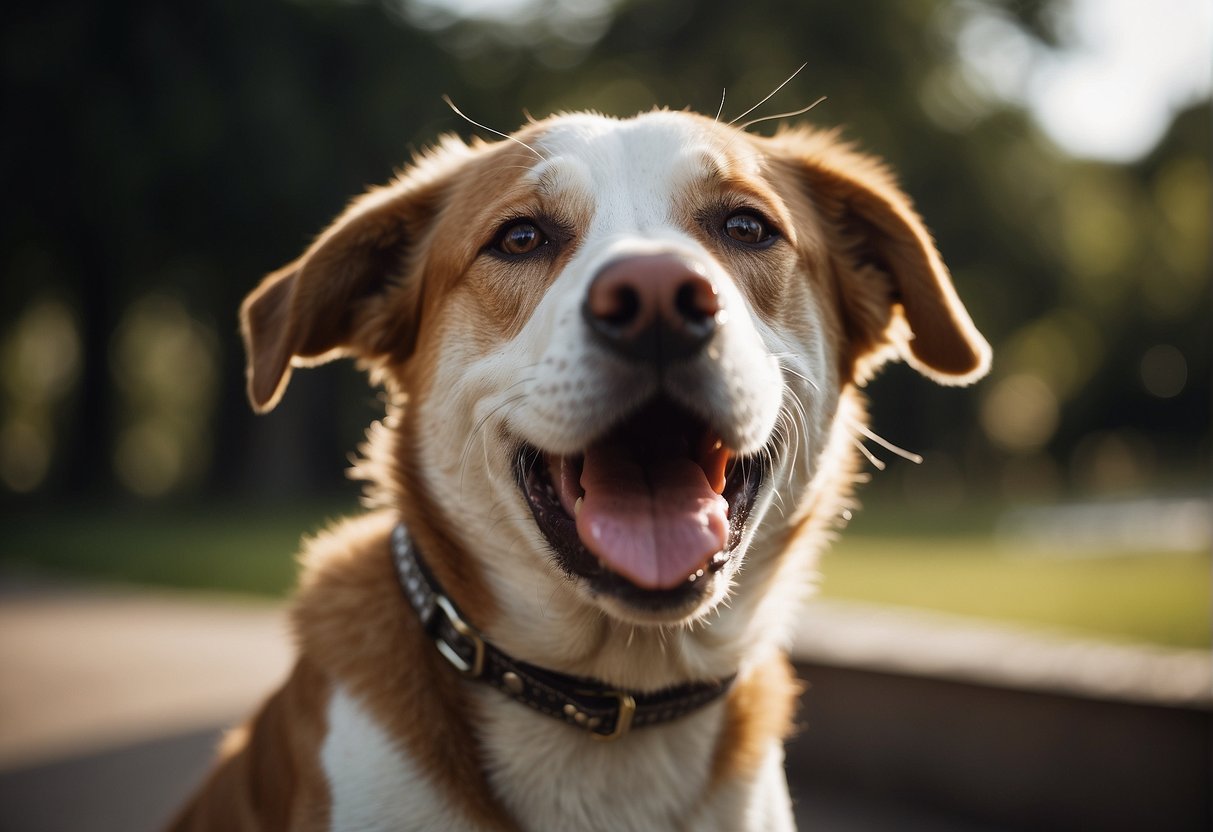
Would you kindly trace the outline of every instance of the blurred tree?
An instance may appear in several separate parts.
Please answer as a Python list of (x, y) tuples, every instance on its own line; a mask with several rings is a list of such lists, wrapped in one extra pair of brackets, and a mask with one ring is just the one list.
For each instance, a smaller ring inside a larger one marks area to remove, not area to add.
[[(408, 153), (408, 139), (445, 111), (434, 89), (416, 82), (420, 71), (451, 76), (454, 60), (421, 33), (394, 25), (374, 6), (227, 2), (175, 5), (127, 0), (104, 4), (62, 0), (12, 12), (3, 27), (5, 110), (21, 115), (3, 137), (0, 249), (5, 277), (1, 315), (7, 327), (34, 297), (48, 292), (68, 298), (77, 313), (83, 341), (82, 383), (59, 416), (63, 443), (50, 485), (52, 490), (97, 495), (111, 490), (114, 439), (123, 418), (110, 370), (111, 344), (125, 309), (146, 293), (170, 293), (185, 302), (193, 315), (218, 332), (222, 405), (216, 413), (214, 447), (223, 448), (209, 482), (224, 489), (255, 472), (270, 472), (275, 485), (300, 491), (331, 480), (332, 465), (349, 449), (349, 435), (335, 436), (340, 412), (332, 407), (338, 375), (299, 385), (298, 404), (267, 429), (254, 427), (241, 400), (243, 361), (235, 334), (235, 309), (256, 278), (292, 258), (355, 191), (386, 178)], [(278, 449), (275, 460), (255, 459), (264, 448)]]
[[(9, 11), (2, 31), (3, 95), (11, 126), (1, 138), (0, 323), (7, 332), (37, 299), (58, 298), (74, 311), (81, 341), (79, 382), (55, 414), (58, 447), (42, 495), (111, 493), (115, 444), (131, 418), (128, 393), (114, 384), (116, 337), (134, 303), (165, 295), (218, 337), (194, 353), (212, 355), (220, 387), (205, 421), (214, 457), (199, 482), (212, 495), (243, 487), (287, 497), (323, 489), (375, 410), (374, 398), (347, 368), (299, 374), (281, 411), (254, 422), (242, 400), (242, 358), (233, 320), (239, 300), (259, 276), (293, 258), (358, 189), (386, 180), (414, 149), (445, 131), (477, 132), (445, 108), (439, 97), (448, 92), (471, 118), (508, 132), (529, 113), (589, 108), (623, 116), (658, 105), (715, 112), (734, 119), (806, 62), (798, 77), (751, 117), (794, 110), (825, 94), (828, 100), (804, 118), (833, 127), (892, 162), (932, 228), (975, 319), (996, 346), (996, 374), (974, 394), (938, 389), (895, 367), (878, 379), (874, 425), (896, 443), (939, 453), (960, 468), (993, 473), (1026, 461), (1051, 466), (1060, 485), (1092, 432), (1145, 448), (1157, 466), (1201, 470), (1208, 453), (1208, 107), (1187, 111), (1151, 157), (1129, 167), (1074, 162), (1041, 137), (1026, 114), (974, 81), (958, 50), (958, 34), (974, 11), (997, 10), (1045, 46), (1056, 43), (1049, 1), (981, 3), (976, 0), (809, 2), (686, 0), (514, 4), (486, 19), (462, 18), (439, 0), (218, 2), (177, 6), (138, 0), (59, 0)], [(1036, 397), (1017, 425), (997, 421), (1025, 395)]]

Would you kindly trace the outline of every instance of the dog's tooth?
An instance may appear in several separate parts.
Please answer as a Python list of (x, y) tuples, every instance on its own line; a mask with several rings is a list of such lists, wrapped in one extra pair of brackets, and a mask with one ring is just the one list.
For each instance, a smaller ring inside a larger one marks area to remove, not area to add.
[(584, 497), (579, 496), (574, 504), (574, 515), (577, 516), (579, 515), (583, 505)]

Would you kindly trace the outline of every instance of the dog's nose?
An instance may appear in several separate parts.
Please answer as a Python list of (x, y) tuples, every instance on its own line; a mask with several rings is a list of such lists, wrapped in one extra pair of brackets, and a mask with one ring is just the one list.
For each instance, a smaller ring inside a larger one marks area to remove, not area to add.
[(671, 254), (629, 256), (607, 263), (593, 279), (582, 310), (585, 321), (602, 344), (628, 359), (659, 364), (691, 358), (706, 345), (723, 321), (722, 308), (716, 287), (700, 265), (684, 257)]

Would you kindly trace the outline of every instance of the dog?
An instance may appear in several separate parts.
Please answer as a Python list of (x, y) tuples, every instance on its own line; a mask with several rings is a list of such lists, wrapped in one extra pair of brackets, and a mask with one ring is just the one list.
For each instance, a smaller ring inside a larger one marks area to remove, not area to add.
[(537, 121), (502, 141), (443, 139), (388, 185), (363, 194), (293, 263), (265, 278), (240, 308), (251, 404), (261, 413), (276, 406), (294, 368), (352, 356), (387, 393), (387, 416), (371, 427), (354, 475), (367, 481), (371, 510), (306, 542), (293, 619), (299, 657), (289, 678), (248, 723), (225, 738), (217, 768), (173, 825), (178, 830), (793, 830), (782, 751), (799, 691), (785, 652), (797, 608), (811, 587), (814, 559), (850, 504), (866, 410), (860, 387), (889, 359), (902, 359), (935, 383), (965, 385), (986, 373), (991, 352), (961, 303), (929, 233), (883, 163), (823, 130), (799, 126), (761, 137), (689, 112), (657, 110), (626, 119), (573, 113)]

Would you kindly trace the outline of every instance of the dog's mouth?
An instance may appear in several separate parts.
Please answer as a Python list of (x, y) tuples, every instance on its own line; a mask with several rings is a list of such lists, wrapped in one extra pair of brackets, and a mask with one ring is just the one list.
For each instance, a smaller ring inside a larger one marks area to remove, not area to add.
[(706, 591), (707, 577), (719, 572), (730, 562), (740, 542), (766, 469), (766, 454), (744, 459), (731, 451), (709, 424), (661, 397), (649, 403), (578, 454), (559, 456), (526, 446), (519, 457), (519, 484), (538, 524), (565, 572), (588, 580), (593, 590), (617, 596), (634, 605), (659, 609), (687, 603)]

